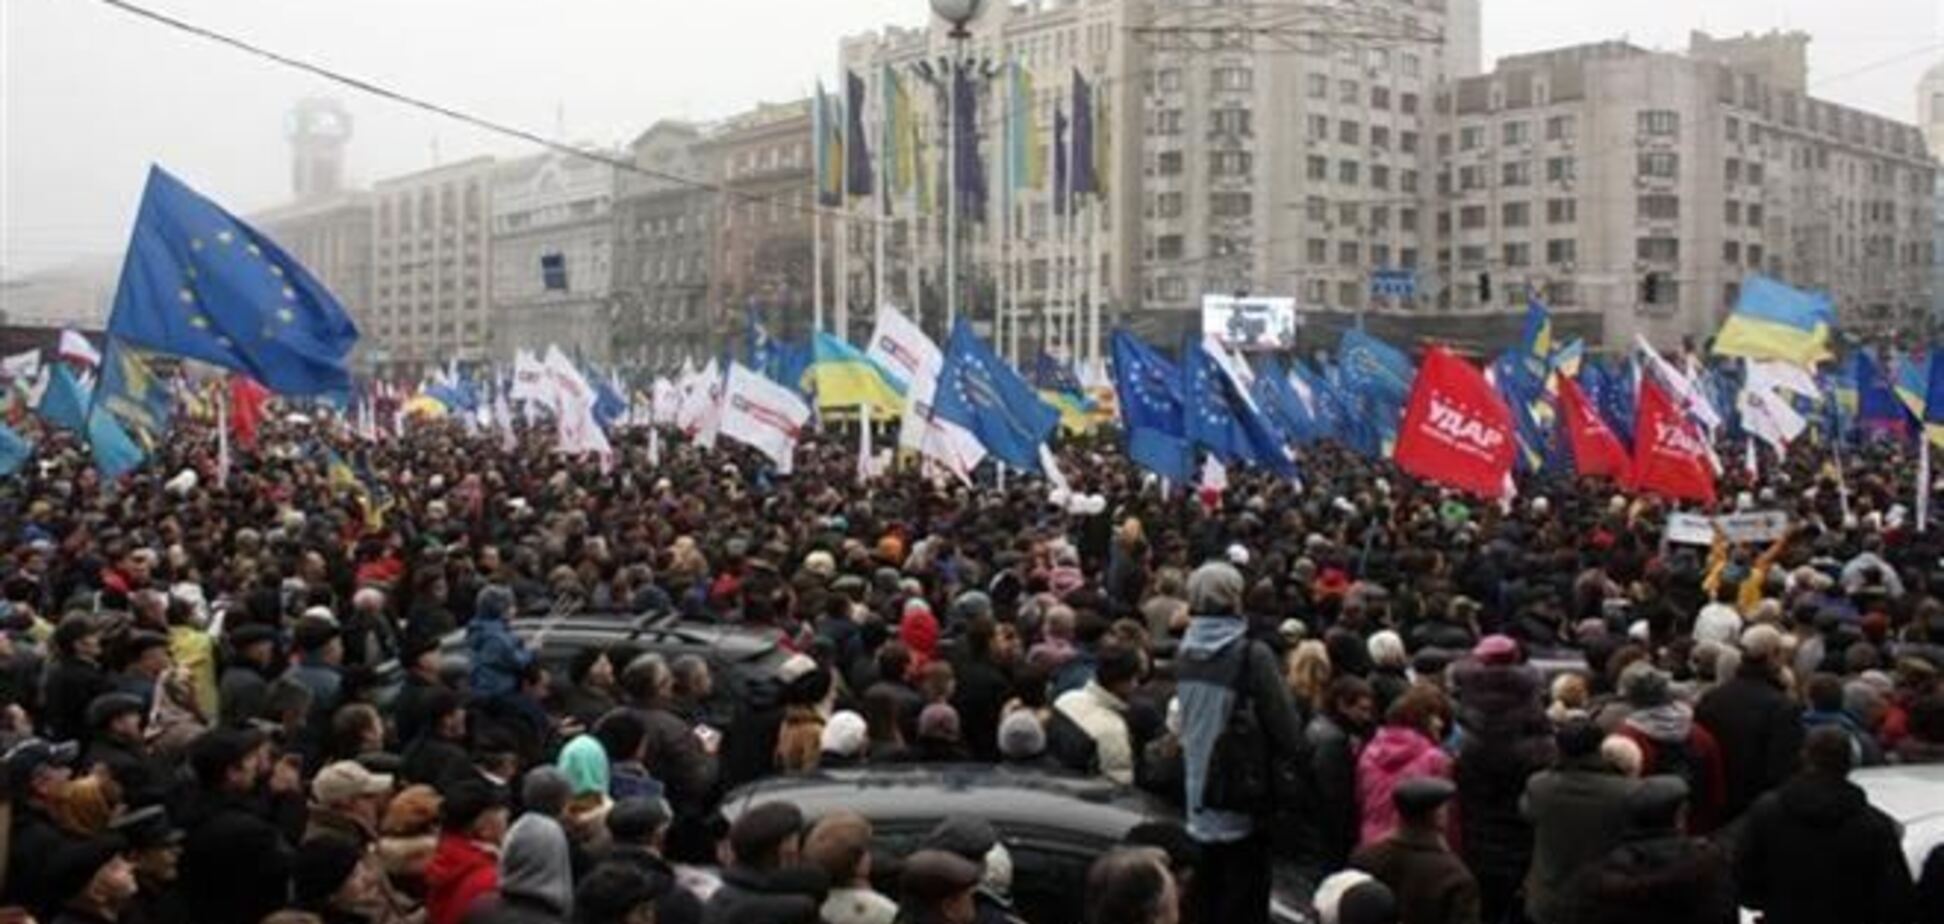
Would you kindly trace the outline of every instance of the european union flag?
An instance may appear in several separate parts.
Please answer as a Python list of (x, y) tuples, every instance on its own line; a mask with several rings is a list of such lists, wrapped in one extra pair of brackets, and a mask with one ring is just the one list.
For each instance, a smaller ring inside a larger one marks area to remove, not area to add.
[(1289, 381), (1290, 387), (1312, 419), (1316, 438), (1345, 438), (1350, 417), (1341, 393), (1325, 376), (1312, 371), (1300, 359), (1292, 360)]
[(47, 387), (43, 394), (37, 410), (41, 417), (50, 424), (79, 433), (85, 433), (87, 428), (87, 415), (91, 397), (83, 390), (67, 363), (53, 363)]
[(156, 166), (151, 172), (139, 210), (108, 326), (109, 335), (156, 351), (193, 358), (247, 374), (278, 393), (294, 395), (348, 393), (352, 385), (346, 361), (360, 334), (334, 295), (277, 244)]
[(1886, 430), (1903, 433), (1909, 411), (1896, 396), (1878, 365), (1865, 350), (1859, 350), (1852, 354), (1852, 373), (1857, 395), (1857, 423), (1866, 429)]
[(8, 427), (0, 423), (0, 476), (11, 476), (18, 472), (32, 454), (33, 444)]
[(1041, 401), (1034, 389), (975, 335), (965, 317), (955, 322), (937, 384), (934, 413), (939, 418), (963, 427), (974, 435), (987, 450), (1010, 466), (1030, 472), (1040, 472), (1039, 447), (1048, 439), (1059, 418), (1058, 412)]
[(1194, 443), (1204, 446), (1224, 461), (1238, 461), (1257, 464), (1285, 477), (1296, 477), (1296, 467), (1274, 430), (1201, 343), (1191, 342), (1185, 348), (1185, 360), (1182, 371), (1186, 412), (1184, 416), (1186, 437)]
[(1111, 340), (1114, 380), (1120, 417), (1126, 433), (1128, 457), (1137, 464), (1163, 478), (1186, 484), (1192, 475), (1192, 453), (1184, 437), (1183, 404), (1178, 388), (1179, 375), (1174, 366), (1127, 330), (1116, 329)]
[(749, 367), (776, 381), (784, 381), (775, 374), (778, 370), (772, 366), (778, 359), (775, 340), (762, 322), (757, 307), (753, 303), (746, 307), (746, 362)]
[(610, 427), (626, 413), (628, 408), (627, 403), (621, 392), (615, 388), (611, 378), (597, 375), (586, 376), (595, 391), (595, 403), (592, 410), (598, 424), (604, 428)]
[(1315, 421), (1307, 405), (1295, 392), (1280, 362), (1272, 357), (1265, 357), (1259, 361), (1251, 388), (1257, 404), (1264, 412), (1292, 442), (1307, 444), (1316, 438)]
[(1338, 361), (1343, 389), (1353, 397), (1378, 399), (1381, 403), (1401, 406), (1408, 400), (1416, 372), (1408, 357), (1399, 349), (1359, 329), (1352, 328), (1345, 331), (1340, 342)]
[(1036, 356), (1032, 376), (1033, 385), (1039, 389), (1074, 394), (1081, 394), (1085, 392), (1070, 366), (1041, 350)]

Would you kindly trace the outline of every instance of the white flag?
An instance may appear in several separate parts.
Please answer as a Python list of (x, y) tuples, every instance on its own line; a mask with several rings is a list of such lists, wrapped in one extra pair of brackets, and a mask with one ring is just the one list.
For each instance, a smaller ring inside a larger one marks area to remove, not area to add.
[(62, 329), (57, 350), (57, 357), (91, 368), (99, 367), (102, 361), (102, 355), (84, 335), (72, 329)]
[(585, 403), (590, 410), (595, 402), (594, 390), (569, 358), (556, 346), (549, 346), (544, 363), (544, 383), (542, 388), (548, 392), (541, 402), (558, 410), (572, 404)]
[(12, 355), (0, 360), (0, 375), (10, 380), (24, 388), (38, 375), (41, 367), (41, 355), (39, 350), (30, 350)]
[(492, 408), (492, 416), (494, 424), (500, 432), (502, 450), (511, 454), (517, 447), (517, 442), (512, 411), (506, 394), (503, 392), (496, 395)]
[(665, 377), (659, 377), (653, 382), (651, 390), (651, 421), (657, 425), (674, 425), (681, 403), (681, 392), (674, 382)]
[(876, 322), (865, 356), (891, 375), (893, 387), (907, 393), (911, 384), (928, 369), (935, 370), (942, 367), (942, 353), (923, 331), (898, 310), (889, 306), (881, 306), (876, 313)]
[(551, 390), (546, 387), (546, 368), (529, 350), (520, 349), (516, 351), (510, 397), (519, 401), (537, 401), (544, 404), (551, 404)]
[(1724, 423), (1719, 413), (1704, 395), (1698, 385), (1686, 374), (1677, 369), (1656, 351), (1643, 335), (1637, 335), (1637, 347), (1639, 352), (1645, 356), (1648, 364), (1685, 412), (1695, 417), (1710, 431), (1719, 427)]
[(679, 429), (693, 436), (704, 430), (708, 417), (713, 414), (715, 404), (720, 395), (721, 372), (712, 358), (702, 370), (689, 374), (681, 384), (681, 399), (674, 422)]
[(977, 437), (961, 426), (933, 418), (931, 407), (943, 361), (942, 351), (920, 328), (895, 308), (881, 305), (866, 356), (891, 374), (894, 386), (901, 388), (905, 399), (897, 446), (938, 461), (963, 482), (969, 483), (971, 473), (987, 454)]
[(771, 459), (781, 472), (788, 473), (793, 469), (793, 453), (802, 430), (810, 416), (809, 406), (792, 391), (737, 363), (732, 363), (719, 417), (721, 435), (753, 447)]
[(603, 465), (612, 453), (612, 448), (594, 416), (591, 395), (584, 392), (578, 395), (563, 391), (557, 410), (558, 439), (557, 452), (564, 454), (594, 453), (603, 457)]

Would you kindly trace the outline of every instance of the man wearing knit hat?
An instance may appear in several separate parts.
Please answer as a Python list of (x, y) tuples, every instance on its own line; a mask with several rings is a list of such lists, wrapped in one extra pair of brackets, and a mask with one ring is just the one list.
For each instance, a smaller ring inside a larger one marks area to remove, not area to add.
[(1782, 641), (1779, 631), (1766, 624), (1749, 627), (1741, 636), (1742, 659), (1734, 676), (1719, 683), (1699, 701), (1694, 718), (1711, 733), (1720, 747), (1726, 776), (1726, 796), (1722, 822), (1733, 821), (1762, 794), (1782, 784), (1793, 771), (1803, 738), (1799, 708), (1785, 691), (1781, 675)]
[(1274, 768), (1304, 759), (1302, 728), (1274, 653), (1265, 645), (1247, 638), (1247, 623), (1240, 613), (1245, 579), (1233, 565), (1218, 560), (1201, 566), (1187, 580), (1192, 616), (1178, 652), (1177, 673), (1189, 832), (1203, 848), (1203, 867), (1197, 871), (1195, 920), (1243, 924), (1268, 920), (1270, 879), (1265, 838), (1257, 828), (1257, 818), (1271, 818), (1281, 802), (1300, 797), (1292, 792), (1253, 793), (1255, 804), (1209, 804), (1208, 795), (1235, 793), (1228, 766), (1214, 761), (1217, 742), (1229, 725), (1229, 714), (1241, 696), (1255, 712), (1260, 747)]

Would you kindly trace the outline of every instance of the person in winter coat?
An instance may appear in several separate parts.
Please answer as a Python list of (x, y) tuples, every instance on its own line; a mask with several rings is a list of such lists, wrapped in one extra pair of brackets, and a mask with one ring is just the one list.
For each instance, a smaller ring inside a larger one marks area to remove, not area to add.
[(1479, 642), (1471, 656), (1451, 669), (1458, 723), (1462, 734), (1454, 765), (1460, 837), (1455, 847), (1479, 882), (1483, 917), (1501, 921), (1516, 904), (1515, 897), (1530, 865), (1533, 831), (1518, 809), (1528, 778), (1551, 764), (1554, 754), (1551, 722), (1545, 715), (1545, 687), (1539, 672), (1524, 663), (1521, 647), (1507, 635), (1490, 635)]
[(1441, 832), (1446, 826), (1445, 805), (1457, 792), (1450, 781), (1433, 777), (1418, 777), (1401, 782), (1391, 793), (1399, 826), (1377, 842), (1360, 847), (1352, 856), (1351, 865), (1372, 875), (1395, 893), (1402, 924), (1477, 924), (1481, 920), (1479, 884), (1447, 844)]
[(363, 862), (366, 850), (354, 841), (335, 833), (308, 840), (298, 848), (293, 860), (292, 893), (294, 907), (317, 915), (322, 924), (371, 924), (388, 920), (378, 910), (384, 902), (377, 891), (380, 880)]
[(438, 846), (442, 801), (437, 791), (426, 785), (408, 786), (396, 795), (385, 808), (374, 853), (378, 858), (388, 880), (398, 892), (421, 903), (425, 893), (424, 873)]
[(852, 812), (842, 811), (821, 818), (805, 837), (803, 855), (806, 862), (824, 870), (833, 885), (821, 909), (823, 924), (892, 924), (898, 912), (897, 904), (871, 887), (872, 858), (870, 848), (872, 829), (867, 819)]
[(1758, 800), (1749, 811), (1736, 871), (1743, 904), (1762, 912), (1766, 924), (1889, 924), (1911, 920), (1916, 895), (1901, 846), (1899, 825), (1869, 803), (1863, 791), (1846, 779), (1855, 762), (1850, 736), (1840, 728), (1824, 727), (1810, 731), (1803, 749), (1803, 771), (1782, 786)]
[(1307, 724), (1306, 736), (1311, 756), (1311, 770), (1317, 789), (1318, 859), (1323, 870), (1341, 869), (1358, 842), (1359, 830), (1356, 790), (1356, 769), (1359, 754), (1375, 728), (1376, 700), (1371, 684), (1360, 678), (1345, 675), (1332, 681), (1320, 713)]
[(643, 720), (646, 728), (646, 770), (664, 786), (664, 795), (676, 811), (679, 830), (682, 819), (700, 819), (711, 804), (719, 769), (714, 747), (708, 746), (690, 723), (671, 711), (674, 693), (674, 677), (662, 656), (651, 653), (638, 656), (624, 669), (621, 682), (630, 709)]
[(732, 860), (722, 874), (722, 885), (704, 906), (704, 924), (811, 924), (819, 920), (821, 906), (828, 896), (830, 882), (823, 870), (799, 864), (799, 839), (804, 823), (803, 815), (794, 805), (784, 802), (768, 802), (750, 809), (735, 820), (727, 836)]
[(1570, 885), (1581, 870), (1620, 845), (1626, 827), (1629, 795), (1639, 786), (1637, 781), (1618, 772), (1601, 757), (1602, 734), (1590, 720), (1582, 718), (1568, 723), (1557, 732), (1558, 758), (1554, 768), (1537, 773), (1527, 781), (1520, 811), (1534, 828), (1534, 850), (1530, 870), (1525, 880), (1525, 912), (1534, 924), (1570, 924)]
[(404, 746), (401, 757), (400, 775), (408, 782), (443, 788), (454, 777), (469, 775), (471, 760), (464, 746), (467, 726), (467, 711), (456, 694), (440, 689), (429, 694), (422, 705), (425, 712), (426, 722), (419, 735)]
[(219, 682), (220, 725), (240, 729), (253, 719), (261, 717), (270, 682), (270, 669), (275, 651), (276, 631), (265, 625), (252, 623), (236, 627), (228, 632), (227, 637), (232, 654), (221, 675)]
[(1625, 842), (1582, 870), (1571, 885), (1571, 920), (1581, 924), (1734, 924), (1737, 919), (1735, 884), (1730, 865), (1722, 850), (1710, 842), (1683, 835), (1681, 814), (1687, 790), (1685, 782), (1671, 775), (1645, 779), (1627, 799), (1628, 831)]
[(1444, 694), (1435, 686), (1419, 682), (1395, 702), (1387, 714), (1384, 723), (1357, 757), (1356, 788), (1359, 817), (1359, 846), (1373, 844), (1389, 834), (1398, 825), (1392, 793), (1406, 779), (1418, 777), (1452, 778), (1452, 760), (1437, 744), (1443, 735), (1448, 707)]
[(1695, 720), (1708, 729), (1721, 748), (1726, 782), (1726, 797), (1722, 819), (1724, 823), (1738, 817), (1761, 795), (1788, 780), (1800, 750), (1803, 734), (1797, 706), (1783, 689), (1780, 671), (1782, 655), (1780, 633), (1769, 625), (1756, 625), (1742, 635), (1742, 660), (1733, 678), (1708, 691), (1695, 710)]
[(148, 753), (143, 734), (145, 708), (139, 699), (127, 693), (109, 693), (97, 698), (88, 711), (89, 724), (94, 733), (82, 761), (83, 766), (106, 766), (121, 790), (123, 799), (130, 806), (160, 805), (166, 794), (171, 777), (170, 767), (154, 758)]
[(1012, 697), (1013, 674), (1019, 654), (1016, 646), (1001, 641), (996, 621), (989, 615), (974, 615), (966, 624), (963, 651), (952, 663), (956, 681), (952, 702), (960, 715), (967, 745), (975, 760), (995, 763), (1000, 757), (995, 743), (1004, 705)]
[(1693, 721), (1691, 708), (1673, 698), (1671, 677), (1644, 661), (1631, 664), (1621, 673), (1619, 694), (1630, 708), (1615, 734), (1634, 742), (1642, 751), (1641, 776), (1666, 774), (1680, 776), (1689, 786), (1687, 822), (1689, 834), (1708, 835), (1721, 826), (1726, 799), (1726, 779), (1719, 747), (1709, 730)]
[[(1177, 651), (1177, 699), (1180, 709), (1185, 792), (1189, 833), (1202, 848), (1202, 864), (1196, 873), (1194, 920), (1231, 924), (1267, 921), (1270, 880), (1266, 832), (1257, 830), (1257, 816), (1204, 805), (1204, 794), (1212, 775), (1222, 771), (1211, 760), (1232, 708), (1242, 696), (1254, 710), (1264, 749), (1271, 760), (1300, 767), (1308, 761), (1307, 745), (1276, 656), (1267, 645), (1247, 638), (1248, 625), (1241, 608), (1245, 585), (1243, 576), (1233, 565), (1218, 561), (1202, 565), (1190, 576), (1188, 590), (1194, 615)], [(1275, 813), (1303, 811), (1308, 806), (1278, 805), (1263, 818), (1265, 825), (1282, 823)], [(1279, 799), (1304, 799), (1307, 793), (1277, 793)]]
[(1807, 707), (1802, 716), (1802, 723), (1806, 731), (1825, 726), (1838, 728), (1850, 736), (1856, 767), (1881, 766), (1885, 761), (1884, 751), (1876, 736), (1845, 708), (1843, 682), (1838, 676), (1826, 673), (1819, 673), (1810, 677), (1805, 687)]
[(463, 918), (464, 924), (566, 924), (571, 910), (574, 885), (567, 834), (556, 820), (536, 811), (523, 814), (508, 830), (499, 859), (498, 894), (474, 905)]
[(1103, 646), (1098, 654), (1095, 676), (1082, 687), (1061, 695), (1054, 703), (1053, 709), (1079, 727), (1094, 743), (1094, 755), (1099, 774), (1116, 783), (1131, 786), (1134, 778), (1135, 760), (1127, 718), (1128, 698), (1138, 681), (1141, 665), (1140, 653), (1128, 647), (1116, 644)]
[(115, 691), (115, 683), (98, 663), (102, 653), (102, 628), (94, 616), (84, 613), (71, 613), (60, 621), (51, 639), (54, 658), (43, 675), (43, 723), (52, 739), (62, 741), (84, 741), (88, 738), (87, 709), (98, 696)]
[(284, 802), (300, 797), (301, 782), (293, 765), (283, 761), (271, 772), (268, 740), (256, 731), (218, 730), (206, 734), (191, 746), (190, 759), (200, 791), (185, 813), (186, 838), (182, 852), (180, 884), (194, 919), (202, 924), (254, 924), (285, 903), (293, 851), (285, 832), (272, 822), (274, 810), (258, 796), (258, 786), (269, 772), (271, 797)]
[(594, 860), (605, 854), (611, 845), (606, 819), (614, 804), (610, 794), (610, 766), (607, 754), (599, 740), (591, 735), (579, 735), (563, 747), (556, 764), (569, 786), (570, 796), (557, 816), (573, 847), (574, 871), (578, 877), (591, 870)]
[(606, 818), (613, 846), (598, 868), (621, 865), (669, 886), (655, 900), (656, 924), (700, 924), (703, 912), (701, 901), (685, 888), (672, 887), (677, 880), (677, 872), (664, 855), (665, 840), (673, 815), (666, 801), (659, 798), (631, 798), (618, 801)]
[(517, 694), (521, 687), (521, 679), (535, 655), (512, 630), (508, 622), (514, 611), (514, 596), (510, 589), (500, 585), (489, 585), (478, 592), (473, 619), (466, 625), (466, 642), (469, 656), (471, 693), (480, 700), (502, 699)]
[(481, 780), (466, 780), (452, 785), (444, 797), (439, 844), (425, 870), (426, 890), (426, 924), (459, 924), (474, 904), (499, 889), (499, 853), (508, 828), (508, 812), (502, 790)]

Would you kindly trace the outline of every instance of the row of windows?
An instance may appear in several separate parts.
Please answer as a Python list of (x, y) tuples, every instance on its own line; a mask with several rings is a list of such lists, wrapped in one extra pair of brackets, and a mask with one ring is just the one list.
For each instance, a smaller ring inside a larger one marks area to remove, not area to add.
[[(1335, 81), (1333, 95), (1331, 79), (1326, 74), (1310, 73), (1306, 80), (1306, 94), (1310, 99), (1324, 101), (1332, 99), (1341, 104), (1356, 106), (1364, 105), (1363, 85), (1358, 80), (1343, 78)], [(1387, 87), (1374, 85), (1369, 88), (1368, 107), (1380, 111), (1390, 111), (1392, 107), (1392, 90)], [(1399, 112), (1409, 115), (1419, 112), (1420, 96), (1413, 92), (1398, 92), (1396, 96), (1396, 107)]]
[[(1544, 139), (1550, 142), (1569, 141), (1575, 138), (1577, 130), (1576, 117), (1572, 115), (1558, 115), (1547, 118), (1544, 123)], [(1526, 120), (1501, 122), (1499, 129), (1500, 145), (1508, 148), (1531, 144), (1531, 122)], [(1459, 151), (1471, 151), (1481, 149), (1487, 145), (1488, 127), (1484, 125), (1461, 126), (1458, 135)], [(1451, 152), (1451, 139), (1449, 135), (1440, 135), (1438, 144), (1440, 156), (1449, 156)]]
[[(1339, 120), (1334, 123), (1336, 131), (1332, 132), (1332, 121), (1327, 115), (1311, 114), (1307, 121), (1307, 133), (1310, 138), (1321, 141), (1333, 140), (1346, 145), (1362, 145), (1367, 136), (1370, 148), (1378, 150), (1389, 150), (1392, 145), (1392, 128), (1381, 125), (1371, 125), (1367, 127), (1356, 121), (1347, 119)], [(1411, 130), (1399, 130), (1396, 134), (1397, 149), (1402, 153), (1415, 154), (1419, 147), (1419, 133)]]

